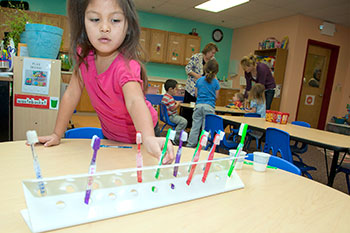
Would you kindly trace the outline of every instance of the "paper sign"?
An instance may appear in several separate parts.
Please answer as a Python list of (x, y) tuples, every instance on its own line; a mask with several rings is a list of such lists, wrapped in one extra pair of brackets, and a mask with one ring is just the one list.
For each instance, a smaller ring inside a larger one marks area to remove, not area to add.
[(37, 96), (27, 95), (15, 94), (14, 99), (14, 106), (21, 107), (36, 108), (49, 109), (50, 97), (44, 96)]
[(48, 95), (49, 93), (50, 74), (51, 66), (51, 61), (35, 59), (31, 58), (24, 58), (23, 61), (22, 85), (22, 92), (37, 94), (41, 94)]
[(306, 95), (305, 101), (305, 105), (314, 105), (315, 96), (313, 95)]

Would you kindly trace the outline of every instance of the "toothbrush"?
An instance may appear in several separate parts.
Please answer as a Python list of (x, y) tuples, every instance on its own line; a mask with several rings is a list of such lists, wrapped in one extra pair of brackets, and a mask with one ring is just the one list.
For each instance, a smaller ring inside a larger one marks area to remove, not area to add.
[(143, 161), (141, 153), (141, 145), (142, 141), (141, 132), (139, 131), (137, 131), (136, 135), (137, 151), (136, 158), (136, 162), (137, 168), (141, 169), (139, 170), (137, 170), (137, 180), (140, 184), (142, 181), (142, 170), (141, 170), (143, 165)]
[[(207, 144), (207, 140), (208, 134), (209, 133), (205, 132), (200, 139), (199, 143), (198, 144), (198, 150), (194, 157), (193, 162), (198, 162), (199, 160), (199, 158), (202, 147), (206, 145)], [(198, 164), (193, 164), (191, 167), (190, 173), (186, 182), (187, 185), (190, 185), (195, 169), (197, 165)]]
[[(174, 140), (176, 132), (175, 130), (168, 129), (167, 133), (166, 138), (165, 144), (162, 151), (160, 161), (159, 159), (159, 164), (158, 166), (160, 166), (161, 166), (165, 155), (167, 150), (167, 146), (169, 139)], [(160, 168), (159, 167), (158, 168), (156, 172), (155, 178), (158, 179), (160, 171)]]
[[(180, 132), (179, 141), (179, 145), (178, 150), (176, 155), (175, 164), (179, 163), (180, 161), (181, 156), (182, 152), (182, 145), (184, 141), (187, 141), (188, 135), (188, 133), (183, 130)], [(176, 166), (175, 165), (174, 170), (173, 174), (175, 178), (176, 177), (178, 172), (178, 166)]]
[(241, 135), (241, 140), (238, 146), (232, 162), (230, 168), (228, 172), (228, 176), (231, 177), (232, 172), (235, 166), (237, 156), (239, 156), (242, 150), (244, 145), (244, 141), (245, 139), (248, 126), (247, 124), (243, 123), (242, 123), (240, 127), (238, 135)]
[[(35, 143), (39, 142), (37, 134), (35, 130), (30, 130), (26, 132), (27, 136), (27, 142), (31, 147), (32, 154), (33, 160), (34, 169), (36, 174), (36, 178), (39, 180), (43, 180), (42, 179), (42, 178), (40, 166), (38, 159), (38, 157), (34, 149), (34, 147)], [(39, 181), (38, 184), (39, 189), (42, 196), (46, 195), (46, 190), (43, 182), (41, 181)]]
[(119, 146), (105, 145), (100, 145), (100, 147), (109, 148), (130, 148), (131, 150), (132, 146)]
[[(191, 162), (193, 162), (195, 156), (198, 150), (200, 143), (198, 143), (192, 158)], [(202, 138), (203, 134), (207, 131), (203, 130), (202, 130), (200, 135), (199, 138)], [(190, 172), (191, 168), (191, 164), (188, 169), (188, 172)]]
[[(208, 160), (209, 161), (213, 160), (215, 150), (217, 145), (219, 145), (221, 140), (222, 140), (225, 135), (225, 132), (219, 130), (217, 134), (215, 136), (213, 141), (213, 145), (209, 153)], [(208, 162), (206, 165), (203, 177), (202, 178), (202, 182), (205, 183), (207, 176), (208, 175), (211, 164), (211, 162)]]
[(88, 177), (88, 181), (85, 196), (84, 203), (88, 205), (91, 193), (92, 186), (93, 180), (93, 176), (91, 175), (95, 174), (96, 170), (96, 163), (97, 151), (99, 150), (100, 146), (100, 138), (96, 135), (94, 135), (91, 142), (91, 146), (93, 150), (93, 156), (90, 164), (88, 173), (90, 176)]

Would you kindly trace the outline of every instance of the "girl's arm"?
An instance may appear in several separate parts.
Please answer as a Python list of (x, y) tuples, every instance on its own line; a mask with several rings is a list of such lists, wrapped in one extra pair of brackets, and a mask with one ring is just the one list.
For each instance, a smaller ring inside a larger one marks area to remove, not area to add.
[(70, 82), (60, 102), (55, 128), (53, 134), (48, 136), (44, 136), (38, 137), (40, 143), (44, 143), (44, 146), (49, 146), (58, 145), (60, 142), (60, 140), (64, 133), (74, 111), (80, 99), (81, 95), (84, 85), (77, 72), (73, 72)]
[[(131, 81), (126, 83), (123, 87), (123, 91), (126, 107), (131, 117), (135, 127), (136, 131), (142, 131), (142, 140), (143, 144), (149, 153), (159, 159), (161, 155), (161, 151), (164, 146), (165, 142), (165, 138), (155, 137), (153, 123), (151, 115), (149, 110), (145, 102), (143, 94), (140, 83)], [(164, 164), (170, 164), (174, 159), (174, 152), (173, 147), (170, 141), (168, 143), (166, 156), (163, 161)]]

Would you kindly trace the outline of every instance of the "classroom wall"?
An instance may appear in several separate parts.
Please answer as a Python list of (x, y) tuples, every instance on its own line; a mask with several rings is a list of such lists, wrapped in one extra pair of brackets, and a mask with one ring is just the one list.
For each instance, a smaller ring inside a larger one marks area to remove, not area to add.
[[(281, 111), (290, 112), (290, 120), (294, 120), (296, 116), (299, 95), (302, 83), (302, 79), (308, 39), (319, 41), (340, 46), (340, 49), (331, 98), (327, 116), (328, 121), (333, 115), (340, 116), (345, 115), (346, 103), (350, 103), (350, 71), (349, 67), (350, 61), (350, 28), (339, 25), (336, 26), (337, 31), (333, 37), (320, 34), (319, 26), (323, 21), (318, 19), (301, 15), (297, 15), (255, 25), (237, 29), (234, 30), (234, 36), (232, 42), (231, 59), (240, 60), (242, 56), (247, 55), (257, 49), (259, 42), (269, 37), (276, 37), (279, 41), (285, 36), (289, 36), (288, 55), (287, 64), (282, 94)], [(243, 70), (240, 68), (238, 77), (234, 81), (234, 87), (239, 87), (239, 76), (243, 76)]]
[[(139, 11), (140, 26), (144, 27), (187, 34), (192, 31), (192, 28), (196, 28), (198, 33), (201, 38), (201, 51), (207, 43), (214, 42), (211, 37), (213, 29), (220, 28), (224, 34), (224, 39), (220, 42), (216, 43), (220, 51), (216, 54), (216, 58), (219, 64), (219, 69), (218, 78), (222, 78), (224, 76), (228, 77), (229, 61), (232, 41), (233, 29), (213, 25), (167, 16)], [(148, 76), (167, 78), (187, 79), (184, 66), (171, 65), (156, 63), (148, 63), (146, 66)], [(66, 0), (47, 1), (45, 0), (28, 0), (31, 11), (35, 11), (55, 14), (66, 15)]]

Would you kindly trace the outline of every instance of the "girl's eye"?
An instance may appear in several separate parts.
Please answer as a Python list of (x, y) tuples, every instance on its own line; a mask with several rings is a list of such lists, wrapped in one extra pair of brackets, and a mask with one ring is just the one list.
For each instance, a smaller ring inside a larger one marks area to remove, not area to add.
[(97, 18), (91, 18), (90, 21), (93, 22), (98, 22), (100, 20)]
[(114, 23), (117, 23), (121, 21), (122, 20), (116, 19), (112, 19), (113, 24)]

